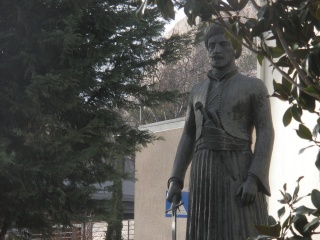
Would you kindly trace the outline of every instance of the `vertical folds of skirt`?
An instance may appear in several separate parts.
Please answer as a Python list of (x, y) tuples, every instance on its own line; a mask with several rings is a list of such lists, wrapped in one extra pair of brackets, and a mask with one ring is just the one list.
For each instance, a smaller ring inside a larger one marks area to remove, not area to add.
[(247, 240), (248, 237), (256, 237), (258, 234), (253, 225), (258, 225), (265, 224), (268, 215), (265, 195), (259, 192), (253, 205), (245, 206), (241, 206), (241, 196), (235, 196), (241, 184), (245, 181), (252, 159), (252, 155), (251, 151), (215, 151), (207, 149), (203, 149), (196, 152), (193, 158), (191, 169), (190, 184), (190, 190), (186, 240)]

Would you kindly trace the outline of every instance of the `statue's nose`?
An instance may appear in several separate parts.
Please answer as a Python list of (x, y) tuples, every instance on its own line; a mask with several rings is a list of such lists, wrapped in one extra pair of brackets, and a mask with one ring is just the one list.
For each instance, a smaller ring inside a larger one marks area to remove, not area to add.
[(221, 48), (219, 44), (216, 44), (213, 50), (214, 53), (220, 53), (221, 52)]

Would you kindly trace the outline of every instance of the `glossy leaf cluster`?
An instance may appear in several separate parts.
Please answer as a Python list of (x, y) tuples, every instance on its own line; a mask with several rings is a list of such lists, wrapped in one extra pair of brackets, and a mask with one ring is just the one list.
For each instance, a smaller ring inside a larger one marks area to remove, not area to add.
[[(251, 238), (251, 240), (269, 240), (273, 239), (282, 240), (286, 239), (291, 240), (298, 240), (296, 239), (306, 240), (310, 239), (317, 234), (317, 228), (319, 227), (320, 213), (320, 192), (315, 189), (309, 194), (305, 196), (299, 197), (299, 192), (300, 188), (299, 183), (303, 176), (297, 179), (297, 184), (292, 194), (288, 193), (286, 183), (280, 191), (283, 198), (278, 201), (283, 205), (278, 211), (278, 221), (271, 216), (268, 217), (267, 224), (265, 225), (254, 226), (261, 235), (255, 238)], [(297, 206), (301, 200), (310, 196), (311, 201), (314, 208), (309, 208), (303, 205)]]

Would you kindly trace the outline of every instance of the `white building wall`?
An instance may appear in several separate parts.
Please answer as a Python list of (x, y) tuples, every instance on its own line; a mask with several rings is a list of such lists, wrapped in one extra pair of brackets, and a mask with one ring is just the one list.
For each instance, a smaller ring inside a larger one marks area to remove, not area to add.
[[(289, 106), (289, 102), (283, 102), (280, 100), (275, 98), (271, 98), (272, 114), (275, 131), (275, 139), (272, 157), (270, 172), (271, 197), (269, 199), (269, 214), (277, 218), (277, 211), (283, 206), (277, 201), (282, 198), (282, 196), (279, 190), (283, 190), (283, 185), (287, 183), (288, 191), (292, 196), (295, 186), (296, 188), (296, 180), (301, 176), (305, 176), (300, 182), (300, 192), (299, 196), (303, 196), (309, 193), (315, 188), (319, 189), (320, 185), (320, 177), (319, 172), (314, 165), (318, 151), (317, 147), (309, 148), (299, 155), (299, 150), (313, 144), (306, 140), (300, 139), (295, 132), (299, 124), (293, 120), (289, 126), (285, 127), (282, 122), (283, 115)], [(273, 79), (280, 83), (282, 78), (279, 72), (275, 71), (270, 67), (270, 63), (263, 61), (263, 65), (258, 67), (258, 77), (264, 81), (271, 95), (273, 92)], [(317, 121), (317, 115), (304, 112), (303, 114), (302, 121), (308, 128), (312, 130)], [(305, 205), (314, 208), (309, 197), (296, 206)], [(313, 239), (319, 240), (320, 236), (314, 235)], [(266, 0), (260, 0), (260, 5), (265, 4)]]
[[(292, 195), (296, 185), (296, 180), (301, 176), (305, 176), (300, 182), (300, 196), (303, 196), (309, 193), (315, 188), (319, 188), (319, 172), (315, 166), (315, 162), (318, 151), (318, 147), (313, 147), (305, 150), (303, 153), (299, 154), (299, 150), (312, 144), (311, 142), (299, 138), (295, 131), (299, 125), (294, 119), (289, 126), (285, 127), (282, 122), (283, 115), (290, 105), (288, 102), (284, 102), (276, 98), (270, 97), (271, 102), (273, 122), (275, 131), (275, 140), (273, 149), (270, 173), (271, 197), (269, 200), (269, 213), (277, 219), (277, 211), (283, 206), (277, 201), (283, 198), (279, 190), (283, 190), (283, 186), (286, 182), (288, 187), (288, 192)], [(264, 61), (262, 67), (258, 66), (258, 70), (259, 78), (263, 79), (269, 91), (269, 95), (273, 93), (273, 78), (280, 83), (282, 78), (279, 72), (275, 71), (273, 72), (270, 64)], [(317, 115), (306, 112), (303, 113), (302, 122), (312, 130), (317, 121)], [(312, 204), (310, 198), (305, 198), (307, 199), (296, 206), (299, 206), (304, 204), (312, 208)], [(320, 237), (316, 237), (315, 239), (320, 239)]]
[[(163, 140), (153, 142), (136, 155), (136, 171), (135, 198), (135, 227), (135, 239), (142, 240), (167, 240), (172, 238), (172, 219), (165, 216), (165, 208), (167, 184), (172, 167), (173, 162), (184, 124), (184, 118), (170, 120), (146, 125), (140, 127), (141, 130), (148, 130), (154, 133), (156, 137), (161, 137)], [(177, 239), (185, 239), (186, 225), (186, 218), (179, 218), (177, 222)], [(189, 176), (187, 172), (185, 182), (185, 190), (187, 190), (189, 183)]]

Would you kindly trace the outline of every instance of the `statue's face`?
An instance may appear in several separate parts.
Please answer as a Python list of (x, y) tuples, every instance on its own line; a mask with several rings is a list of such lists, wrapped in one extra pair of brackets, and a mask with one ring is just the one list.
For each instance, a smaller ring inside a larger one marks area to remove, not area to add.
[(230, 41), (225, 38), (224, 34), (219, 34), (209, 38), (208, 43), (208, 50), (211, 61), (211, 66), (214, 68), (221, 69), (225, 69), (231, 67), (234, 63), (235, 60), (234, 55), (234, 50), (230, 42)]

